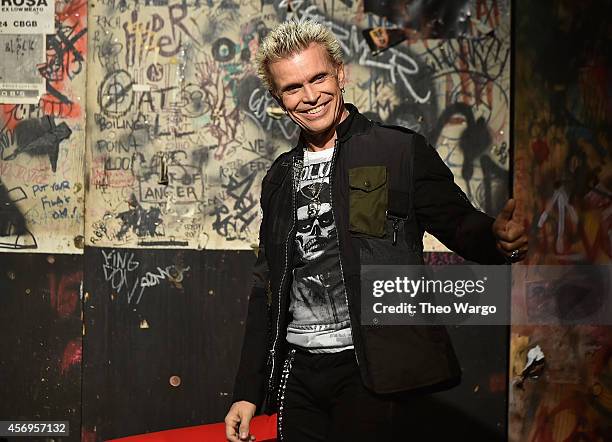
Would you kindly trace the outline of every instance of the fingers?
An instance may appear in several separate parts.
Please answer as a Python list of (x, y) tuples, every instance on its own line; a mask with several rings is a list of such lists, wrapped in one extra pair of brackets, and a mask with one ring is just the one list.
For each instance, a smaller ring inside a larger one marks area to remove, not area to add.
[(247, 415), (245, 414), (241, 415), (241, 420), (239, 428), (239, 439), (242, 441), (246, 441), (250, 440), (249, 427), (251, 416)]
[(525, 235), (525, 239), (526, 238), (524, 226), (513, 221), (505, 222), (505, 228), (495, 228), (494, 232), (498, 240), (501, 240), (507, 242), (514, 242), (518, 240)]
[[(513, 220), (506, 220), (505, 217), (510, 213), (510, 209), (514, 210), (514, 200), (509, 200), (501, 214), (499, 215), (494, 224), (494, 233), (497, 239), (497, 247), (499, 251), (513, 262), (521, 261), (526, 255), (528, 251), (528, 235), (526, 234), (524, 226)], [(518, 255), (511, 256), (513, 252), (518, 252)]]
[(498, 216), (499, 219), (507, 220), (511, 220), (515, 207), (515, 200), (513, 199), (509, 199), (506, 203), (504, 207)]
[(243, 442), (247, 441), (251, 442), (255, 442), (255, 436), (249, 434), (249, 424), (256, 411), (256, 405), (247, 401), (238, 401), (233, 404), (225, 419), (226, 429), (226, 437), (229, 442)]
[(526, 238), (520, 238), (519, 240), (511, 242), (503, 241), (497, 241), (498, 249), (506, 254), (511, 254), (514, 250), (518, 250), (519, 252), (528, 250), (528, 242)]
[(239, 418), (237, 414), (234, 414), (230, 411), (225, 419), (226, 429), (226, 437), (227, 441), (232, 442), (240, 442), (240, 439), (238, 437), (237, 429), (239, 425)]
[(512, 219), (516, 205), (516, 201), (513, 199), (509, 199), (502, 210), (496, 218), (493, 224), (492, 228), (495, 235), (498, 240), (502, 240), (510, 242), (516, 241), (524, 232), (524, 229), (518, 221)]
[(508, 241), (498, 240), (496, 245), (498, 250), (506, 257), (508, 261), (514, 263), (523, 260), (527, 256), (528, 250), (528, 240), (527, 235), (522, 235), (518, 240), (509, 242)]
[[(246, 441), (253, 442), (256, 440), (255, 436), (248, 433), (248, 428), (244, 431), (244, 429), (240, 429), (238, 420), (235, 424), (228, 424), (226, 420), (226, 437), (227, 441), (232, 442), (242, 442)], [(242, 437), (244, 433), (247, 436)]]

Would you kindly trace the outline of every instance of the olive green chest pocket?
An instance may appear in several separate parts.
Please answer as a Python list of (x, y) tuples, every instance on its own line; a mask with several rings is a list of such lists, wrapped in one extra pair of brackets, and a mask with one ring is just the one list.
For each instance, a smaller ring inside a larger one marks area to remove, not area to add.
[(353, 232), (357, 232), (379, 237), (385, 236), (385, 226), (386, 212), (388, 205), (388, 185), (387, 168), (384, 166), (366, 166), (349, 169), (349, 186), (350, 190), (349, 197), (349, 230)]

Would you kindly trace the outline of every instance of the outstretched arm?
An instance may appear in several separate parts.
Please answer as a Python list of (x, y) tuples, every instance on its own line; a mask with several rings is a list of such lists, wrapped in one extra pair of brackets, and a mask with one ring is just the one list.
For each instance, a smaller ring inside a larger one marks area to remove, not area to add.
[(422, 229), (431, 233), (449, 248), (468, 260), (484, 264), (501, 264), (506, 262), (514, 246), (519, 247), (522, 251), (520, 257), (524, 257), (527, 245), (527, 237), (517, 221), (508, 220), (507, 210), (498, 216), (498, 221), (473, 207), (464, 193), (454, 182), (452, 173), (442, 160), (435, 149), (420, 135), (415, 135), (414, 176), (414, 206), (418, 221)]

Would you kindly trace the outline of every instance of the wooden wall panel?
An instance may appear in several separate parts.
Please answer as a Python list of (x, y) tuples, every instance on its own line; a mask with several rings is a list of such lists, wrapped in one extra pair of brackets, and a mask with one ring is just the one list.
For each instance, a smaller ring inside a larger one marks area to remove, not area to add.
[[(73, 255), (15, 254), (0, 254), (0, 419), (5, 420), (46, 420), (69, 421), (70, 436), (61, 439), (68, 442), (80, 441), (81, 407), (81, 386), (82, 334), (80, 293), (83, 273), (82, 256)], [(36, 440), (36, 438), (16, 438), (16, 440)]]
[[(222, 421), (229, 406), (235, 373), (237, 369), (250, 281), (250, 268), (255, 258), (254, 252), (143, 250), (86, 248), (85, 259), (87, 271), (85, 283), (84, 392), (84, 432), (96, 440), (212, 422)], [(128, 295), (135, 286), (137, 294), (143, 289), (141, 297)], [(170, 276), (160, 279), (153, 276), (164, 274), (165, 269)]]

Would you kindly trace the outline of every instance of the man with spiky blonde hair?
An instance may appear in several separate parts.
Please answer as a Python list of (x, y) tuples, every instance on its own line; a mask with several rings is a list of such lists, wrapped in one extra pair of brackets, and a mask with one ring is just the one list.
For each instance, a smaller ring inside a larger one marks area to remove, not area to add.
[(461, 373), (446, 331), (438, 326), (373, 326), (361, 324), (360, 265), (376, 264), (423, 264), (422, 231), (429, 231), (450, 248), (472, 262), (495, 263), (522, 259), (528, 249), (523, 225), (513, 218), (514, 203), (511, 199), (496, 220), (475, 209), (453, 181), (452, 173), (422, 136), (407, 129), (383, 125), (366, 119), (353, 105), (344, 102), (345, 73), (340, 46), (331, 32), (320, 24), (309, 21), (283, 23), (269, 33), (261, 43), (257, 58), (259, 76), (286, 115), (301, 128), (298, 145), (275, 160), (264, 178), (260, 200), (263, 216), (239, 369), (236, 378), (232, 405), (225, 419), (227, 441), (255, 441), (249, 430), (250, 419), (260, 410), (268, 414), (278, 412), (278, 440), (293, 442), (320, 441), (354, 441), (421, 440), (414, 429), (424, 420), (423, 393), (448, 388), (458, 382)]
[(276, 28), (268, 36), (262, 43), (256, 56), (256, 63), (259, 77), (264, 85), (269, 91), (274, 91), (275, 87), (271, 75), (269, 68), (270, 64), (281, 59), (297, 53), (305, 49), (313, 43), (321, 45), (326, 51), (330, 61), (339, 66), (344, 63), (339, 42), (329, 30), (318, 23), (310, 21), (299, 23), (291, 21), (284, 23)]

